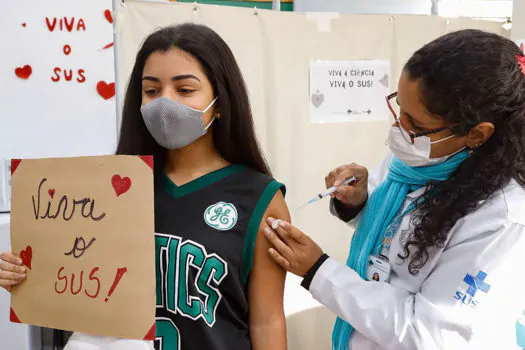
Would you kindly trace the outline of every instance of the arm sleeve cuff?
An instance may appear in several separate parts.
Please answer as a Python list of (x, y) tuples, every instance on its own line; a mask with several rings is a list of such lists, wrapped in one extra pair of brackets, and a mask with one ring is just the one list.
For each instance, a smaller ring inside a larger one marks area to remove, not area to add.
[(301, 284), (301, 286), (305, 288), (307, 290), (309, 290), (312, 281), (316, 273), (324, 262), (330, 257), (326, 254), (323, 254), (310, 269), (306, 274)]
[(360, 206), (355, 208), (347, 207), (338, 200), (336, 199), (331, 199), (330, 208), (331, 206), (331, 212), (343, 221), (348, 223), (351, 220), (358, 216), (366, 204), (367, 200)]
[(325, 285), (330, 279), (332, 274), (342, 266), (347, 274), (345, 275), (348, 279), (358, 281), (362, 281), (361, 277), (353, 270), (340, 263), (332, 258), (328, 258), (320, 267), (314, 276), (313, 276), (309, 290), (313, 297), (320, 302), (323, 299), (318, 297), (323, 294), (322, 291)]

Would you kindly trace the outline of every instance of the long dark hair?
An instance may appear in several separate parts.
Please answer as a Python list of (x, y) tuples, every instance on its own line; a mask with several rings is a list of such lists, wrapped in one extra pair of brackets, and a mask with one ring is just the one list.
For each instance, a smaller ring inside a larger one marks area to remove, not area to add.
[(409, 270), (411, 274), (416, 275), (432, 254), (432, 247), (443, 247), (449, 232), (456, 222), (479, 207), (481, 202), (505, 186), (513, 179), (525, 188), (525, 77), (520, 69), (516, 56), (522, 54), (519, 48), (511, 41), (500, 36), (477, 30), (463, 30), (445, 35), (429, 43), (415, 53), (406, 64), (404, 70), (411, 80), (418, 80), (422, 89), (421, 100), (431, 114), (442, 116), (448, 123), (458, 125), (454, 131), (460, 135), (466, 135), (471, 128), (482, 122), (492, 122), (495, 126), (494, 133), (487, 142), (473, 152), (447, 181), (431, 184), (425, 195), (425, 200), (419, 205), (412, 218), (414, 230), (403, 234), (403, 249), (399, 257), (404, 260), (411, 256)]
[(212, 128), (214, 145), (224, 159), (234, 164), (243, 164), (257, 171), (270, 175), (270, 170), (263, 156), (255, 135), (253, 119), (246, 86), (238, 65), (229, 47), (216, 32), (205, 26), (187, 23), (163, 28), (153, 33), (147, 37), (137, 55), (125, 96), (120, 137), (116, 154), (139, 155), (154, 155), (157, 169), (163, 169), (167, 150), (157, 144), (147, 129), (142, 118), (140, 110), (142, 98), (142, 76), (145, 63), (150, 54), (157, 51), (167, 51), (172, 48), (178, 48), (194, 56), (200, 63), (213, 88), (215, 96), (218, 96), (218, 107), (220, 111), (221, 118), (215, 122)]

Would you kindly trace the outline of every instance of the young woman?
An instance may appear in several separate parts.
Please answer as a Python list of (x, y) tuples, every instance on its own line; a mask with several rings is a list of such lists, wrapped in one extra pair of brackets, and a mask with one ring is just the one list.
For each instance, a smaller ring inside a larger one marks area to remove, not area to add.
[[(157, 349), (172, 350), (229, 350), (260, 349), (275, 350), (286, 349), (286, 330), (283, 309), (283, 294), (285, 273), (267, 254), (269, 244), (261, 233), (268, 216), (290, 220), (284, 197), (284, 186), (274, 180), (257, 144), (247, 91), (239, 68), (229, 47), (214, 31), (202, 25), (184, 24), (158, 30), (146, 39), (137, 56), (126, 94), (120, 139), (117, 154), (140, 155), (154, 154), (155, 160), (155, 209), (157, 284)], [(113, 350), (120, 341), (122, 349), (147, 348), (147, 344), (78, 334), (73, 334), (66, 349), (105, 349), (111, 344)], [(0, 284), (8, 288), (18, 282), (6, 271), (18, 271), (16, 257), (4, 253)]]
[[(269, 219), (276, 230), (267, 233), (275, 247), (270, 253), (284, 268), (305, 278), (303, 284), (315, 298), (339, 316), (333, 331), (333, 348), (337, 350), (428, 349), (522, 349), (525, 345), (516, 342), (524, 336), (518, 322), (525, 308), (525, 284), (520, 272), (525, 269), (525, 56), (514, 43), (500, 36), (474, 30), (466, 30), (448, 34), (433, 41), (416, 52), (405, 65), (396, 93), (387, 98), (396, 122), (390, 130), (389, 147), (391, 152), (380, 167), (368, 177), (368, 170), (353, 163), (336, 169), (326, 179), (327, 186), (338, 185), (352, 175), (359, 179), (358, 184), (339, 188), (332, 203), (333, 213), (344, 221), (357, 223), (346, 266), (331, 259), (306, 235), (287, 223)], [(375, 272), (379, 275), (379, 283), (369, 279)]]

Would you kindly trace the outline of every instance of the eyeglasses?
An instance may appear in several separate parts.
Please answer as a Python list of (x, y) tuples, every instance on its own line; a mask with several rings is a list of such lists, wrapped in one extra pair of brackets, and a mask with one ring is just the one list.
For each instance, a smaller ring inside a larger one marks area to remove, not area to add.
[(397, 97), (398, 93), (394, 92), (386, 97), (386, 101), (389, 108), (394, 118), (396, 123), (399, 127), (404, 138), (409, 144), (414, 144), (415, 138), (423, 136), (426, 136), (440, 132), (444, 130), (449, 129), (458, 125), (456, 124), (445, 126), (440, 128), (432, 129), (428, 131), (417, 133), (407, 128), (402, 122), (398, 116), (391, 103), (392, 99)]

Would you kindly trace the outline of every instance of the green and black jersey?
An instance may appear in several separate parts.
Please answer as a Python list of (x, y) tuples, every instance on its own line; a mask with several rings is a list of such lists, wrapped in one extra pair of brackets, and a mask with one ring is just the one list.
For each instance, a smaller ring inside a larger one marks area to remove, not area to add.
[(156, 316), (157, 338), (155, 344), (156, 350), (251, 350), (249, 323), (249, 310), (247, 282), (250, 274), (256, 237), (260, 223), (269, 204), (278, 190), (285, 191), (284, 186), (265, 175), (240, 165), (233, 165), (206, 175), (180, 187), (176, 185), (163, 173), (156, 176), (155, 189), (155, 203), (157, 307)]

